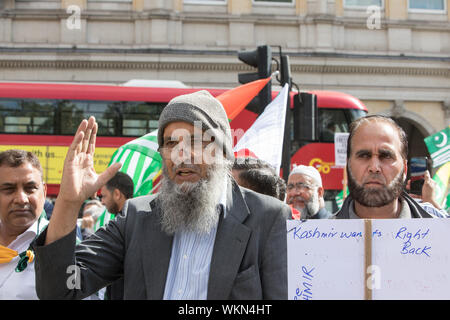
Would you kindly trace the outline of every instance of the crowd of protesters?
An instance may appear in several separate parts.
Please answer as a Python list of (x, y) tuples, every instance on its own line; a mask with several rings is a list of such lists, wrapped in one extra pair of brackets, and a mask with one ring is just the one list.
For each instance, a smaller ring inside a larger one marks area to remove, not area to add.
[[(174, 98), (163, 110), (159, 120), (158, 137), (159, 151), (163, 161), (163, 176), (159, 193), (133, 198), (133, 180), (119, 171), (120, 163), (113, 164), (98, 176), (93, 168), (93, 156), (98, 125), (93, 117), (82, 121), (66, 156), (59, 195), (53, 206), (46, 205), (46, 191), (41, 164), (33, 153), (21, 150), (10, 150), (0, 153), (0, 299), (84, 299), (96, 295), (101, 299), (287, 299), (287, 266), (286, 219), (395, 219), (449, 217), (435, 201), (435, 185), (429, 174), (426, 175), (421, 200), (410, 196), (406, 189), (408, 144), (405, 132), (392, 119), (381, 116), (367, 116), (354, 121), (350, 127), (347, 152), (348, 195), (339, 211), (330, 212), (325, 205), (322, 177), (315, 167), (299, 165), (293, 168), (286, 183), (269, 163), (253, 158), (239, 159), (233, 154), (231, 132), (228, 119), (220, 102), (204, 90)], [(105, 210), (117, 217), (96, 231), (94, 225)], [(101, 200), (96, 197), (96, 190), (101, 190)], [(196, 134), (199, 129), (201, 133), (200, 141)]]

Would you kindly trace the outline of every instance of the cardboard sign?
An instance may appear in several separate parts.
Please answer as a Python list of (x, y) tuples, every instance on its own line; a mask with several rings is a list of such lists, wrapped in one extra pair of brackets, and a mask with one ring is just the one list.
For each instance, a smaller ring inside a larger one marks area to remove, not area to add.
[(450, 268), (450, 219), (397, 219), (355, 220), (309, 220), (303, 221), (291, 220), (287, 221), (288, 261), (288, 298), (293, 300), (362, 299), (450, 299), (450, 277), (447, 272)]
[(350, 133), (336, 133), (334, 134), (335, 144), (335, 166), (338, 167), (345, 167), (346, 165), (347, 151), (347, 142), (349, 134)]

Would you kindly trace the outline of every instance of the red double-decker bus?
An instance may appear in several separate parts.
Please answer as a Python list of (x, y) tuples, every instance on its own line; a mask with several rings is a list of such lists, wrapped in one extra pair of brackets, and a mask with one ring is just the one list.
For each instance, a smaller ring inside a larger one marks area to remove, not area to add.
[[(37, 154), (43, 166), (45, 179), (48, 186), (48, 196), (53, 197), (58, 193), (64, 158), (68, 147), (81, 120), (93, 115), (99, 124), (95, 162), (96, 169), (99, 173), (105, 169), (113, 153), (118, 147), (135, 138), (157, 129), (159, 115), (167, 103), (176, 96), (204, 89), (216, 96), (226, 91), (226, 89), (175, 87), (147, 87), (112, 85), (7, 82), (0, 84), (0, 151), (15, 147), (32, 151)], [(319, 125), (319, 138), (315, 141), (299, 141), (292, 133), (291, 150), (291, 165), (298, 164), (312, 165), (318, 168), (322, 175), (328, 206), (332, 205), (335, 195), (342, 189), (343, 169), (334, 167), (334, 139), (333, 132), (347, 132), (351, 121), (366, 114), (367, 110), (360, 100), (345, 93), (326, 91), (313, 91), (317, 98)], [(251, 108), (245, 108), (231, 123), (231, 128), (247, 130), (258, 116)], [(291, 108), (295, 106), (296, 92), (291, 92)], [(296, 130), (295, 120), (292, 124), (292, 130)]]

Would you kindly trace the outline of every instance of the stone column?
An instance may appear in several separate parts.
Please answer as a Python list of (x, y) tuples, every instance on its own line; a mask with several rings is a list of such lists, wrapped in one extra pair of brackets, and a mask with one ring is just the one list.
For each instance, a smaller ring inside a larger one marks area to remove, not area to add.
[(2, 0), (4, 1), (0, 1), (0, 9), (14, 9), (15, 7), (15, 1), (13, 0)]
[(385, 0), (385, 13), (386, 19), (393, 20), (403, 20), (407, 19), (408, 16), (407, 1), (389, 0)]
[(173, 1), (169, 0), (142, 0), (143, 4), (142, 5), (142, 9), (144, 10), (159, 9), (163, 9), (172, 10), (174, 6), (174, 5)]
[(1, 18), (0, 21), (0, 42), (8, 42), (6, 43), (12, 42), (12, 19), (10, 18)]
[[(245, 46), (255, 46), (254, 31), (254, 22), (242, 22), (239, 20), (231, 20), (229, 23), (229, 46), (236, 46), (240, 47)], [(235, 16), (251, 14), (252, 10), (252, 0), (228, 0), (228, 13)]]
[(301, 16), (305, 16), (308, 12), (308, 0), (296, 0), (296, 14)]
[[(388, 27), (388, 47), (390, 51), (403, 52), (407, 52), (411, 50), (412, 46), (412, 38), (411, 29), (407, 27), (403, 28), (399, 27)], [(407, 1), (385, 0), (385, 14), (386, 20), (406, 20), (408, 16)]]
[(446, 0), (447, 2), (447, 9), (448, 21), (450, 21), (450, 0)]
[(65, 10), (67, 15), (66, 15), (61, 19), (60, 28), (60, 39), (61, 43), (66, 44), (73, 44), (73, 45), (86, 43), (87, 24), (86, 20), (83, 16), (83, 12), (87, 7), (87, 0), (61, 0), (61, 9)]
[(338, 17), (342, 17), (344, 12), (343, 3), (344, 0), (335, 0), (335, 15)]
[(308, 14), (327, 14), (328, 12), (328, 1), (326, 0), (308, 0), (307, 6), (308, 8)]
[(252, 11), (252, 1), (250, 0), (228, 0), (228, 13), (233, 14), (250, 14)]

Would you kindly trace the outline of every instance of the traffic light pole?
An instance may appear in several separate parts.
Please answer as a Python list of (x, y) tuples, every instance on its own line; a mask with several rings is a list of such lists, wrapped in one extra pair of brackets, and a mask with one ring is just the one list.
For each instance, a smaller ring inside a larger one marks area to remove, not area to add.
[(282, 55), (280, 51), (280, 58), (281, 62), (280, 65), (280, 69), (281, 85), (283, 86), (287, 83), (289, 86), (288, 92), (288, 96), (286, 108), (287, 108), (286, 113), (282, 154), (282, 164), (283, 178), (287, 183), (290, 171), (291, 163), (291, 109), (290, 107), (291, 101), (290, 97), (291, 85), (290, 69), (289, 56)]
[[(238, 57), (242, 62), (255, 68), (257, 68), (257, 72), (247, 73), (242, 73), (238, 74), (238, 79), (239, 83), (243, 84), (260, 79), (264, 79), (270, 77), (272, 73), (271, 69), (272, 55), (272, 51), (270, 46), (265, 45), (263, 46), (258, 46), (256, 50), (248, 51), (242, 51), (238, 52)], [(291, 86), (290, 65), (288, 56), (282, 54), (281, 47), (279, 47), (280, 63), (280, 70), (281, 84), (283, 87), (286, 83), (289, 85), (288, 94), (284, 136), (283, 140), (282, 163), (283, 177), (287, 182), (290, 171), (291, 161), (290, 163), (291, 135), (291, 110), (290, 106), (291, 102), (290, 96)], [(267, 85), (262, 89), (258, 95), (258, 114), (262, 113), (267, 105), (272, 101), (272, 92), (271, 81), (269, 81)]]

